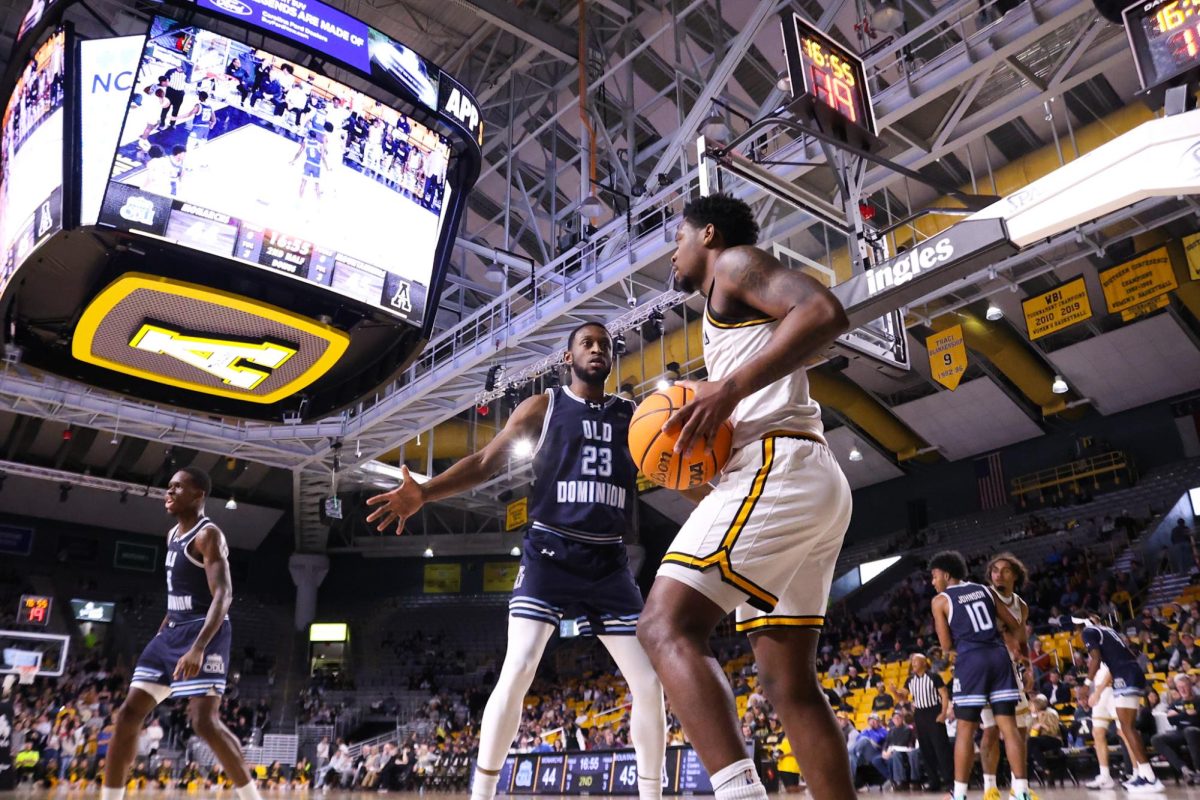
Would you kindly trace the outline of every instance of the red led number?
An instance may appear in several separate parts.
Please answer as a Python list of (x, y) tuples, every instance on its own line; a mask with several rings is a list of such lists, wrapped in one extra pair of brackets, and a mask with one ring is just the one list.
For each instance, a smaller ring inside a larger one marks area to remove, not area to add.
[(855, 106), (853, 88), (844, 81), (833, 77), (830, 73), (813, 66), (811, 70), (817, 99), (825, 103), (844, 115), (852, 122), (858, 123), (858, 117)]
[(1194, 58), (1200, 54), (1200, 38), (1194, 30), (1190, 28), (1185, 28), (1184, 30), (1172, 36), (1171, 41), (1173, 55), (1177, 57), (1183, 57)]
[(44, 606), (39, 605), (29, 608), (28, 618), (30, 622), (36, 622), (40, 623), (45, 622), (45, 618), (46, 610)]

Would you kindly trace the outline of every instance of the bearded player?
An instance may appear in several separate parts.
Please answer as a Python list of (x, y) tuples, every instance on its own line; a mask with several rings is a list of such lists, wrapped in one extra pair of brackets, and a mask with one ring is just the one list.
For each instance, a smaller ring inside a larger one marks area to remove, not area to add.
[(233, 596), (228, 559), (228, 549), (222, 531), (204, 515), (204, 503), (211, 490), (211, 478), (201, 469), (186, 467), (175, 473), (167, 487), (165, 509), (177, 522), (168, 534), (166, 559), (167, 613), (157, 634), (145, 648), (135, 666), (127, 698), (119, 710), (104, 769), (102, 800), (122, 800), (130, 767), (136, 755), (139, 734), (148, 715), (168, 697), (188, 698), (188, 715), (193, 731), (210, 747), (234, 785), (238, 800), (262, 800), (245, 764), (238, 740), (217, 716), (225, 688), (232, 632), (227, 615)]
[[(1018, 623), (1019, 635), (1006, 639), (1020, 694), (1015, 710), (1017, 726), (1023, 742), (1027, 744), (1031, 719), (1029, 700), (1029, 693), (1034, 687), (1025, 625), (1028, 618), (1028, 606), (1015, 590), (1024, 586), (1027, 580), (1027, 571), (1023, 563), (1012, 553), (1004, 552), (992, 558), (987, 566), (986, 574), (996, 599)], [(991, 709), (988, 705), (981, 713), (982, 736), (980, 742), (980, 758), (984, 783), (983, 800), (1001, 800), (997, 784), (997, 773), (1000, 757), (1000, 732)], [(1036, 793), (1030, 791), (1032, 800), (1037, 800)]]
[(725, 419), (733, 423), (733, 453), (711, 492), (701, 500), (665, 554), (637, 631), (665, 686), (671, 706), (709, 774), (718, 800), (762, 800), (767, 795), (745, 747), (730, 686), (708, 643), (710, 634), (731, 611), (737, 610), (738, 629), (748, 633), (765, 693), (783, 722), (811, 792), (822, 800), (843, 800), (855, 796), (845, 740), (818, 681), (816, 653), (833, 571), (851, 515), (851, 490), (824, 438), (820, 408), (809, 395), (805, 365), (848, 327), (840, 302), (823, 286), (754, 246), (759, 232), (752, 210), (742, 201), (720, 194), (692, 200), (685, 206), (672, 259), (674, 280), (684, 291), (698, 290), (707, 297), (702, 337), (708, 382), (684, 382), (696, 396), (666, 422), (665, 431), (678, 434), (676, 451), (688, 452), (695, 442), (707, 447)]
[(591, 322), (578, 325), (568, 337), (566, 359), (571, 371), (570, 384), (524, 400), (490, 444), (421, 486), (403, 469), (403, 481), (397, 489), (368, 499), (367, 504), (381, 506), (366, 518), (382, 531), (395, 524), (397, 532), (425, 503), (456, 495), (480, 484), (505, 467), (517, 441), (534, 442), (534, 481), (529, 503), (531, 526), (525, 535), (522, 558), (509, 607), (508, 646), (499, 677), (482, 715), (478, 755), (471, 793), (472, 800), (492, 800), (496, 793), (499, 773), (519, 727), (523, 702), (548, 641), (565, 614), (584, 616), (580, 632), (598, 635), (628, 683), (632, 694), (630, 732), (637, 757), (640, 800), (659, 800), (665, 751), (665, 717), (662, 688), (647, 657), (634, 635), (643, 600), (628, 565), (623, 535), (632, 528), (637, 472), (628, 448), (628, 426), (634, 410), (633, 403), (603, 391), (612, 366), (612, 338), (602, 324)]

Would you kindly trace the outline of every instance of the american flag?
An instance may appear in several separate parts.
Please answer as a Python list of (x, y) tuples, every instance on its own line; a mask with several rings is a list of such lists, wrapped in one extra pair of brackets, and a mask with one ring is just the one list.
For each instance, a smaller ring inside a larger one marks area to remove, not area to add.
[(997, 508), (1006, 505), (1009, 499), (1005, 484), (1000, 455), (998, 452), (974, 460), (981, 511)]

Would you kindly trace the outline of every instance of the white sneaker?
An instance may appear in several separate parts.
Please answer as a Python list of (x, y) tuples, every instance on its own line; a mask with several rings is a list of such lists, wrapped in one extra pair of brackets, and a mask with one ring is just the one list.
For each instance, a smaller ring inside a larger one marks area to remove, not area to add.
[(1150, 781), (1139, 775), (1124, 783), (1124, 788), (1131, 793), (1137, 794), (1160, 793), (1165, 791), (1165, 787), (1156, 777), (1154, 781)]
[(1116, 788), (1116, 783), (1111, 776), (1098, 776), (1085, 784), (1085, 788), (1092, 790), (1107, 790)]

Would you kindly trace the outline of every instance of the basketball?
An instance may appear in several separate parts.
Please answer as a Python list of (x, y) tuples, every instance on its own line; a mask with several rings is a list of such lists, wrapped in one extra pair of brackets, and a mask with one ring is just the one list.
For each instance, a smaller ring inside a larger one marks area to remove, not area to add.
[(673, 449), (678, 436), (664, 433), (662, 427), (673, 413), (693, 398), (695, 392), (682, 386), (676, 385), (649, 395), (637, 408), (629, 426), (629, 450), (641, 472), (658, 485), (677, 490), (694, 488), (711, 480), (723, 469), (730, 457), (732, 441), (732, 425), (726, 420), (719, 428), (710, 453), (697, 443), (689, 453), (675, 453)]

